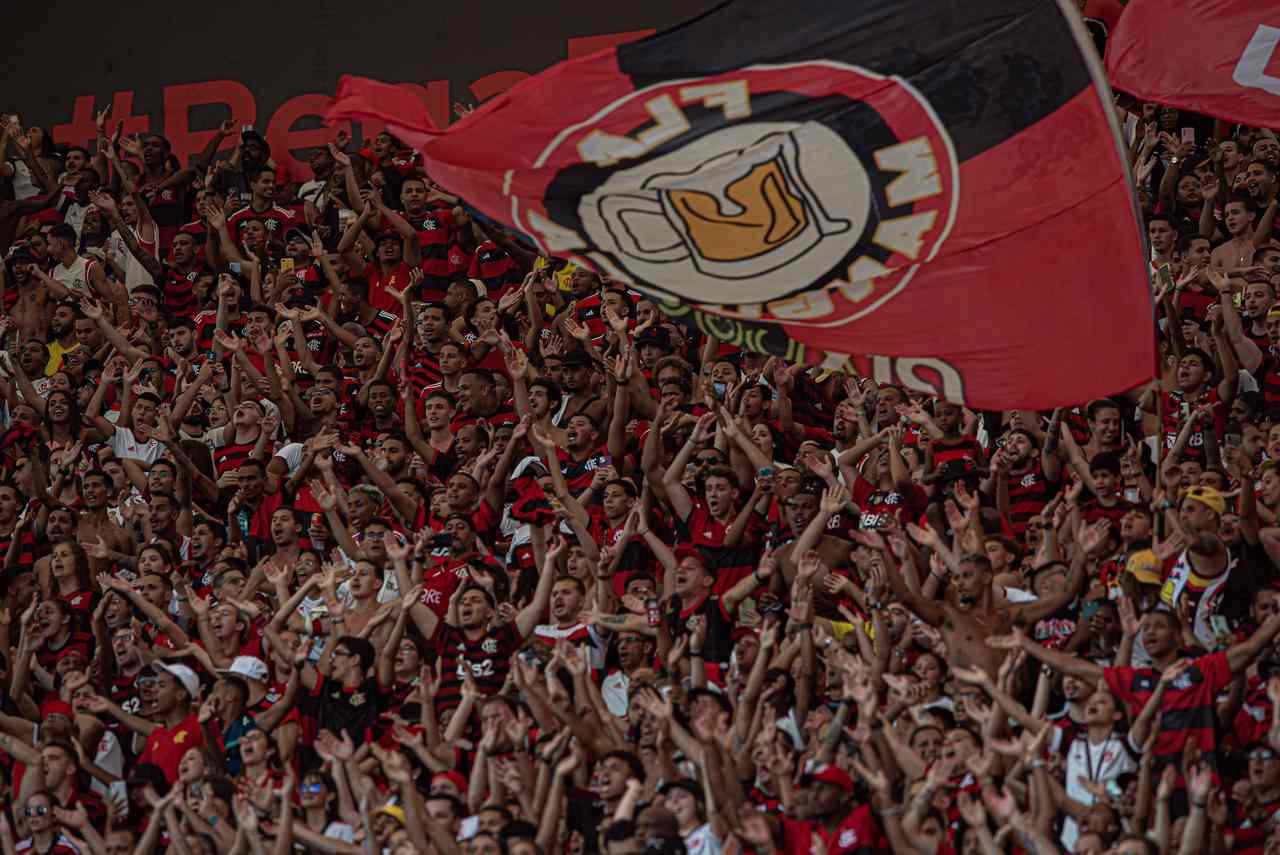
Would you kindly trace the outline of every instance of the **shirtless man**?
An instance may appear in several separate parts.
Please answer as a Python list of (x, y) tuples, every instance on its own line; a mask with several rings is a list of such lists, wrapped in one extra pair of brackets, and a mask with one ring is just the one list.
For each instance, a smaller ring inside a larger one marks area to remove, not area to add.
[(1255, 247), (1253, 235), (1258, 213), (1251, 200), (1244, 197), (1233, 197), (1224, 206), (1224, 225), (1229, 235), (1228, 239), (1212, 251), (1210, 262), (1212, 267), (1219, 270), (1230, 271), (1251, 266), (1253, 262)]
[(118, 562), (133, 566), (135, 547), (132, 537), (125, 529), (115, 524), (108, 515), (109, 500), (112, 487), (110, 476), (105, 471), (94, 469), (81, 476), (80, 493), (83, 503), (76, 529), (76, 540), (88, 548), (102, 541), (108, 551), (107, 558), (90, 558), (91, 573), (108, 572), (112, 564)]
[(872, 531), (853, 532), (855, 537), (863, 545), (881, 551), (885, 562), (887, 579), (895, 597), (928, 624), (940, 629), (947, 651), (948, 664), (952, 667), (980, 668), (995, 678), (1005, 653), (986, 644), (987, 638), (1011, 633), (1015, 627), (1030, 626), (1067, 606), (1082, 592), (1087, 581), (1088, 559), (1107, 542), (1108, 524), (1105, 520), (1086, 529), (1063, 591), (1028, 602), (1012, 604), (994, 592), (990, 561), (983, 555), (957, 556), (932, 529), (908, 525), (907, 529), (912, 538), (938, 555), (949, 570), (951, 578), (943, 602), (920, 595), (918, 584), (908, 584), (902, 573), (916, 571), (909, 565), (898, 566), (892, 550), (886, 549), (883, 537)]

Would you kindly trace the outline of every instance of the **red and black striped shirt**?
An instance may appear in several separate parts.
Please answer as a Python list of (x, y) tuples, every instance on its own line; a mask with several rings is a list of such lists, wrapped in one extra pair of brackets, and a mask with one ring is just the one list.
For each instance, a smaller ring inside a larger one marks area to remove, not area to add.
[[(1160, 768), (1178, 761), (1188, 741), (1194, 741), (1210, 766), (1216, 767), (1217, 740), (1215, 698), (1233, 679), (1226, 652), (1216, 652), (1193, 660), (1191, 667), (1171, 684), (1165, 695), (1161, 711), (1161, 729), (1157, 737), (1154, 753)], [(1102, 671), (1108, 689), (1127, 707), (1131, 716), (1137, 716), (1153, 693), (1161, 673), (1151, 668), (1109, 667)]]
[(467, 638), (462, 630), (440, 622), (434, 638), (442, 681), (436, 704), (437, 712), (451, 709), (460, 704), (463, 668), (470, 668), (477, 687), (483, 695), (496, 695), (504, 684), (509, 670), (511, 657), (524, 641), (515, 624), (502, 624), (491, 627), (487, 633), (474, 641)]

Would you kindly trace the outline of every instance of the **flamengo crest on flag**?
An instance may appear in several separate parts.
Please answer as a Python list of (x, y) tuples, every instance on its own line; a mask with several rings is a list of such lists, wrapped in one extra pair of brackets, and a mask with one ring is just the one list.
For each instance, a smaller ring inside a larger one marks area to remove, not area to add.
[(895, 0), (849, 4), (733, 0), (678, 28), (556, 66), (496, 97), (446, 131), (432, 127), (421, 104), (394, 86), (345, 77), (328, 119), (380, 118), (423, 153), (433, 179), (487, 216), (517, 230), (544, 253), (572, 260), (662, 299), (664, 311), (734, 344), (799, 360), (854, 364), (864, 374), (986, 408), (1047, 407), (1119, 391), (1149, 379), (1154, 360), (1146, 266), (1130, 183), (1096, 56), (1074, 9), (1046, 0), (989, 3)]

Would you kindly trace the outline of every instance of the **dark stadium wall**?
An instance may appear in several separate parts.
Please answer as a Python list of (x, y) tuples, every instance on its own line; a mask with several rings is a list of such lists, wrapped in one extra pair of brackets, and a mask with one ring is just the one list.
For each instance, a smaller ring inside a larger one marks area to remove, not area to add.
[[(158, 0), (133, 0), (117, 8), (80, 0), (66, 0), (55, 14), (40, 4), (24, 4), (6, 12), (7, 44), (0, 63), (5, 82), (0, 111), (18, 113), (23, 123), (51, 129), (57, 144), (85, 145), (94, 138), (94, 113), (110, 106), (113, 119), (123, 119), (126, 133), (160, 132), (170, 140), (181, 162), (205, 146), (219, 123), (231, 117), (237, 127), (250, 124), (267, 137), (276, 160), (285, 164), (295, 178), (305, 179), (310, 173), (296, 158), (333, 137), (318, 119), (342, 74), (359, 74), (405, 85), (422, 98), (438, 125), (453, 121), (452, 103), (477, 104), (557, 61), (641, 36), (687, 19), (716, 4), (707, 0), (604, 3), (587, 0), (498, 0), (445, 3), (407, 3), (402, 0), (315, 0), (311, 3), (234, 0), (185, 8)], [(357, 140), (372, 138), (381, 128), (368, 123), (351, 131)]]

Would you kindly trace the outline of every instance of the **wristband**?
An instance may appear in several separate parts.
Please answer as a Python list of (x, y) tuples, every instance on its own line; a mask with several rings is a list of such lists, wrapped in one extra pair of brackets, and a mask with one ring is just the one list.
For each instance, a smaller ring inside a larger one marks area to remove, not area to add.
[(1193, 800), (1189, 800), (1191, 805), (1196, 808), (1203, 810), (1206, 808), (1207, 802), (1196, 802)]
[(798, 622), (792, 624), (792, 629), (803, 630), (813, 629), (813, 622)]
[(702, 650), (693, 650), (691, 649), (688, 651), (691, 658), (702, 658)]

